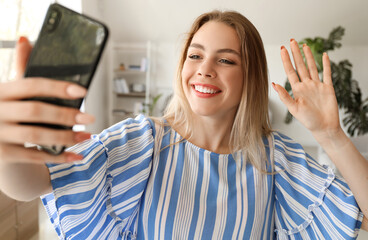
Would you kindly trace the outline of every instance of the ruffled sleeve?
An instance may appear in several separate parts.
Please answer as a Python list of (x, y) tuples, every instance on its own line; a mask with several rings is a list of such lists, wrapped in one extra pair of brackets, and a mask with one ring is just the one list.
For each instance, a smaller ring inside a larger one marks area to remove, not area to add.
[(134, 226), (139, 208), (140, 199), (146, 186), (151, 168), (154, 140), (154, 131), (152, 121), (141, 115), (134, 119), (128, 119), (113, 126), (88, 140), (69, 149), (71, 151), (83, 154), (84, 159), (79, 162), (68, 164), (48, 164), (53, 192), (41, 197), (47, 213), (60, 239), (117, 239), (134, 238), (135, 232)]
[(321, 165), (304, 152), (302, 147), (289, 138), (279, 133), (274, 133), (274, 158), (276, 175), (275, 176), (275, 219), (276, 231), (278, 239), (355, 239), (360, 228), (363, 216), (350, 189), (344, 180), (336, 176), (330, 168)]

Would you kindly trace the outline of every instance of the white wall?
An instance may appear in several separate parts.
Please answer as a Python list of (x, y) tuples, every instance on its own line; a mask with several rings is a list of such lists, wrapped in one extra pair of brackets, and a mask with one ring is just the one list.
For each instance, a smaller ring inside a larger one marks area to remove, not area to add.
[[(85, 105), (85, 111), (90, 114), (94, 115), (96, 118), (95, 124), (87, 125), (86, 130), (92, 133), (98, 133), (107, 127), (108, 118), (107, 115), (107, 104), (108, 100), (107, 93), (108, 95), (107, 86), (108, 86), (107, 71), (108, 68), (106, 58), (107, 60), (107, 52), (105, 51), (99, 64), (89, 89), (88, 94), (86, 98)], [(99, 0), (82, 0), (82, 12), (98, 20), (103, 21), (102, 10)]]
[[(368, 64), (368, 33), (357, 27), (363, 21), (368, 22), (368, 18), (364, 12), (368, 7), (367, 1), (362, 0), (353, 2), (328, 0), (321, 2), (317, 0), (312, 0), (302, 6), (294, 0), (270, 1), (262, 0), (258, 1), (236, 0), (231, 1), (219, 0), (198, 1), (192, 0), (185, 1), (151, 0), (130, 1), (126, 0), (83, 0), (83, 11), (99, 18), (110, 27), (112, 41), (134, 41), (141, 42), (152, 39), (156, 46), (156, 50), (154, 54), (153, 79), (156, 83), (155, 91), (167, 93), (172, 85), (175, 74), (178, 57), (181, 47), (182, 40), (193, 19), (201, 13), (214, 9), (231, 9), (239, 11), (248, 17), (258, 28), (264, 40), (270, 77), (270, 81), (283, 85), (286, 78), (279, 55), (279, 50), (281, 45), (287, 46), (290, 38), (299, 39), (318, 36), (326, 37), (335, 26), (342, 25), (347, 29), (342, 42), (344, 47), (330, 53), (330, 58), (336, 62), (343, 59), (348, 59), (353, 65), (353, 77), (359, 81), (364, 97), (368, 97), (368, 72), (366, 68)], [(289, 125), (282, 123), (287, 110), (280, 101), (274, 91), (270, 87), (270, 104), (273, 115), (273, 127), (282, 131), (304, 145), (308, 146), (316, 144), (310, 133), (296, 121)], [(105, 105), (108, 92), (101, 91), (106, 85), (106, 73), (100, 68), (98, 73), (100, 79), (95, 80), (87, 99), (87, 111), (96, 115), (98, 120), (94, 126), (90, 127), (91, 131), (97, 132), (106, 127), (106, 110)]]

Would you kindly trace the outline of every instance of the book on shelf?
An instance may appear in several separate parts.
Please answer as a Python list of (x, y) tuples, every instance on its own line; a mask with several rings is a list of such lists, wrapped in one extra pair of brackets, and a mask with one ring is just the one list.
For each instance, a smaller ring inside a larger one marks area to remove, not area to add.
[(115, 91), (118, 93), (123, 93), (127, 94), (130, 93), (130, 90), (126, 80), (122, 78), (123, 79), (115, 79), (114, 82)]

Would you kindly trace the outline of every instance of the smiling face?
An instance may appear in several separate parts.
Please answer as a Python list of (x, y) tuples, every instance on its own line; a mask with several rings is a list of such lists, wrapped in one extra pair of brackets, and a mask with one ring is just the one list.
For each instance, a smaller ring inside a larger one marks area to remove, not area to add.
[(187, 56), (182, 69), (182, 84), (185, 95), (193, 112), (199, 116), (224, 117), (235, 116), (242, 95), (243, 79), (242, 66), (241, 68), (240, 42), (235, 30), (226, 24), (213, 21), (211, 21), (204, 24), (195, 34), (188, 49)]

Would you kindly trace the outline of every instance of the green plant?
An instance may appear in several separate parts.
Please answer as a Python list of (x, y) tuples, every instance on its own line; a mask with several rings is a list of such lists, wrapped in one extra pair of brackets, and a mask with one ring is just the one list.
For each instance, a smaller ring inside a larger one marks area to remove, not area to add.
[(153, 112), (157, 103), (160, 98), (161, 98), (162, 94), (159, 94), (153, 97), (151, 102), (149, 104), (143, 103), (143, 108), (142, 113), (145, 114), (146, 114), (148, 110), (148, 115), (151, 116), (153, 115)]
[[(352, 78), (352, 64), (347, 60), (343, 60), (336, 64), (335, 62), (331, 61), (332, 78), (338, 104), (339, 108), (344, 110), (344, 117), (342, 121), (344, 126), (347, 127), (347, 131), (350, 136), (361, 135), (368, 133), (368, 98), (362, 101), (362, 94), (357, 81)], [(340, 42), (345, 30), (340, 26), (331, 31), (327, 39), (319, 37), (312, 39), (310, 38), (306, 38), (299, 42), (299, 46), (301, 50), (304, 43), (310, 47), (315, 59), (319, 74), (323, 72), (322, 63), (322, 58), (323, 52), (327, 52), (343, 46)], [(290, 123), (293, 119), (292, 115), (288, 112), (285, 118), (285, 123)], [(292, 95), (291, 87), (289, 81), (285, 82), (285, 89)], [(320, 74), (320, 75), (322, 79), (322, 74)], [(305, 61), (304, 54), (303, 57)]]

